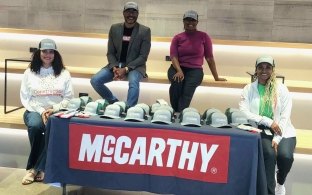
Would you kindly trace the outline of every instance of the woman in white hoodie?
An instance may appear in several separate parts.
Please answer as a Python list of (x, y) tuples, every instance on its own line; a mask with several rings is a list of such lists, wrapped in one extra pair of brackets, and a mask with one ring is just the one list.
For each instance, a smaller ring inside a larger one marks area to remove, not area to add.
[[(257, 59), (255, 75), (257, 79), (253, 82), (245, 86), (241, 95), (239, 106), (240, 110), (244, 112), (249, 120), (253, 121), (258, 124), (258, 128), (264, 130), (261, 134), (267, 182), (268, 190), (269, 195), (281, 195), (285, 194), (285, 189), (284, 184), (287, 176), (292, 166), (294, 160), (293, 155), (296, 144), (296, 131), (290, 120), (292, 105), (292, 101), (291, 96), (286, 86), (276, 80), (274, 59), (270, 56), (262, 56)], [(275, 171), (275, 167), (277, 164), (277, 174)], [(275, 174), (276, 174), (276, 181), (275, 181)]]
[(26, 127), (27, 126), (29, 141), (30, 141), (31, 149), (26, 168), (27, 172), (22, 180), (22, 184), (26, 185), (34, 182), (35, 181), (43, 181), (44, 177), (45, 159), (46, 158), (44, 150), (45, 142), (45, 126), (49, 116), (54, 112), (58, 111), (61, 109), (66, 108), (69, 101), (73, 96), (73, 91), (70, 73), (65, 68), (60, 54), (56, 49), (56, 45), (54, 41), (50, 39), (42, 39), (39, 45), (39, 49), (34, 54), (28, 69), (25, 70), (21, 86), (20, 97), (22, 103), (26, 110), (23, 116)]

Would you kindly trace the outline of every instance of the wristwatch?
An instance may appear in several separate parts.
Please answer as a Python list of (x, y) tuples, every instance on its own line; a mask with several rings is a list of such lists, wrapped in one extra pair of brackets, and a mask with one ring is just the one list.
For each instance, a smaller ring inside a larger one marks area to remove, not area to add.
[(127, 66), (126, 68), (125, 66), (126, 74), (128, 74), (129, 70)]

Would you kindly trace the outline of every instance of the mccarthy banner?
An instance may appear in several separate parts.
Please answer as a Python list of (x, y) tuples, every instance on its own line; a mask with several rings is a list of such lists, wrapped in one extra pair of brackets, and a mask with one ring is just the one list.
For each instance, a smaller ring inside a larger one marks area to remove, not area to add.
[(228, 179), (229, 151), (230, 147), (230, 136), (226, 136), (210, 135), (183, 131), (179, 130), (124, 127), (101, 126), (78, 124), (70, 124), (69, 129), (69, 167), (73, 169), (120, 173), (146, 174), (162, 176), (172, 176), (180, 178), (217, 183), (227, 183)]

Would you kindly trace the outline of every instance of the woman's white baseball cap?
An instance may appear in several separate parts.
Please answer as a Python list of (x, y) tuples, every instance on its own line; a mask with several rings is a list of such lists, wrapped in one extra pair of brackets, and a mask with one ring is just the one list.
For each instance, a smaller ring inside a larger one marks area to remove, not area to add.
[(256, 61), (256, 68), (259, 64), (263, 63), (267, 63), (274, 67), (275, 67), (275, 63), (273, 57), (268, 55), (265, 55), (258, 57)]

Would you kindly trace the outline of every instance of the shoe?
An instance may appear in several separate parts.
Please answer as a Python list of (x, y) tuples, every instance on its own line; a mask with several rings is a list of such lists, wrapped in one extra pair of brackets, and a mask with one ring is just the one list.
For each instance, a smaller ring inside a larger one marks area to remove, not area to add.
[(44, 179), (44, 172), (43, 171), (39, 171), (35, 177), (34, 181), (35, 180), (37, 182), (42, 182)]
[(29, 169), (24, 177), (23, 176), (22, 183), (23, 185), (27, 185), (33, 183), (37, 174), (36, 170), (34, 169), (30, 169), (30, 171)]
[(286, 190), (284, 185), (279, 185), (281, 184), (277, 183), (275, 189), (275, 195), (285, 195), (286, 194)]

